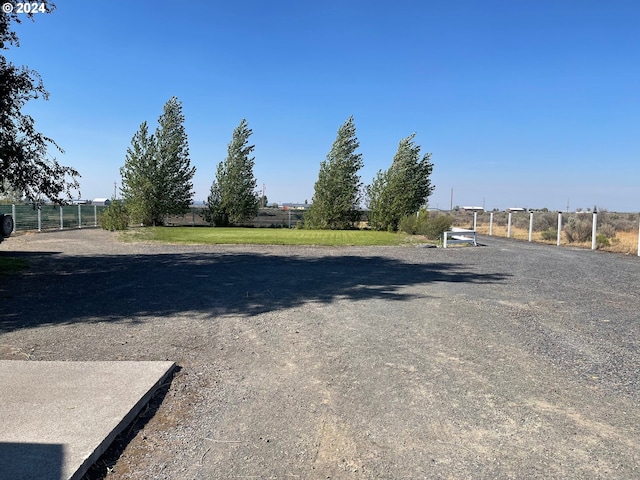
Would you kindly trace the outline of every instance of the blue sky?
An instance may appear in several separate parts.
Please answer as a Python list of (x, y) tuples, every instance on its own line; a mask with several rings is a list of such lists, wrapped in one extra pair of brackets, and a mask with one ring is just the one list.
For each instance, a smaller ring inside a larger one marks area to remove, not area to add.
[(254, 171), (260, 188), (265, 184), (269, 202), (303, 202), (312, 198), (320, 163), (329, 151), (339, 126), (353, 114), (365, 166), (361, 171), (362, 183), (369, 184), (379, 169), (388, 169), (400, 140), (414, 132), (423, 152), (432, 152), (434, 194), (429, 198), (430, 207), (449, 208), (452, 187), (454, 205), (484, 205), (487, 209), (517, 206), (566, 210), (596, 206), (617, 211), (640, 211), (640, 3), (634, 0), (555, 0), (321, 1), (242, 0), (199, 2), (58, 0), (56, 12), (19, 25), (21, 47), (4, 52), (9, 59), (39, 71), (51, 95), (49, 101), (31, 101), (25, 110), (34, 116), (39, 131), (55, 139), (66, 152), (57, 159), (80, 170), (82, 198), (111, 197), (133, 135), (145, 119), (153, 129), (165, 103), (173, 94), (182, 100), (192, 164), (196, 166), (194, 201), (205, 201), (218, 163), (224, 159), (233, 129), (246, 117), (253, 134), (256, 162)]

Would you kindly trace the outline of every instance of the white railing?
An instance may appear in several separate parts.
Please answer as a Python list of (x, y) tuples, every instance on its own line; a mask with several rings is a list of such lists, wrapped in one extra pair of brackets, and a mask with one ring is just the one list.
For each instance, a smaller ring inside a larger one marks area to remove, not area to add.
[(476, 230), (471, 230), (453, 227), (451, 231), (447, 231), (443, 233), (443, 244), (444, 248), (451, 244), (459, 244), (464, 243), (471, 244), (477, 247), (477, 234)]
[[(598, 247), (598, 225), (598, 212), (588, 212), (592, 217), (591, 249), (595, 251)], [(561, 246), (563, 227), (563, 216), (562, 212), (558, 212), (557, 216), (556, 245)], [(532, 242), (533, 238), (534, 212), (529, 212), (528, 233), (528, 241)], [(508, 212), (507, 221), (507, 238), (511, 238), (512, 212)], [(489, 212), (489, 236), (493, 236), (494, 216), (494, 212)], [(478, 212), (473, 212), (473, 230), (468, 230), (468, 232), (472, 232), (476, 230)], [(445, 234), (445, 243), (464, 243), (466, 240), (456, 241), (448, 240)], [(450, 232), (445, 232), (452, 236), (461, 232), (455, 228)], [(638, 233), (638, 256), (640, 256), (640, 227)], [(522, 213), (516, 213), (519, 215)]]

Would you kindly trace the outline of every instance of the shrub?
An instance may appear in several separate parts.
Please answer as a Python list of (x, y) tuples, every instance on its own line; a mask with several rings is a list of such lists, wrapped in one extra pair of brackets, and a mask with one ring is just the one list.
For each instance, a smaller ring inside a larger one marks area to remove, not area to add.
[(530, 217), (528, 212), (516, 212), (512, 214), (512, 223), (511, 223), (513, 227), (528, 230), (529, 226)]
[[(404, 232), (410, 235), (416, 234), (416, 221), (417, 219), (415, 215), (407, 215), (400, 220), (398, 227), (399, 230)], [(392, 229), (392, 225), (388, 227)]]
[(423, 235), (429, 239), (436, 240), (446, 231), (451, 229), (452, 221), (451, 216), (437, 214), (432, 217), (426, 209), (421, 209), (417, 215), (407, 215), (400, 220), (399, 226), (399, 230), (411, 235)]
[(616, 237), (616, 228), (612, 225), (610, 223), (606, 223), (598, 227), (599, 233), (605, 236), (605, 238), (611, 239)]
[(103, 229), (113, 231), (124, 230), (129, 227), (129, 220), (130, 220), (128, 211), (124, 203), (120, 200), (113, 199), (108, 207), (103, 210), (98, 219), (100, 225)]
[[(539, 231), (544, 232), (548, 230), (553, 230), (557, 223), (557, 214), (550, 212), (535, 212), (533, 219), (533, 231)], [(557, 236), (557, 230), (556, 233)]]
[(602, 233), (597, 233), (596, 238), (596, 248), (599, 249), (610, 245), (609, 239)]
[(425, 235), (428, 239), (435, 240), (439, 239), (443, 234), (446, 231), (450, 230), (452, 225), (452, 218), (448, 215), (435, 215), (434, 217), (429, 217), (426, 223), (424, 230), (418, 233)]
[(570, 217), (565, 228), (565, 234), (569, 243), (576, 242), (585, 242), (591, 240), (592, 226), (591, 216), (589, 219), (579, 219), (575, 217)]
[[(401, 219), (397, 229), (411, 235), (424, 235), (428, 227), (429, 217), (429, 212), (422, 208), (418, 213), (405, 216)], [(393, 231), (392, 227), (390, 226), (388, 231)]]
[(613, 226), (617, 232), (626, 231), (632, 231), (637, 230), (638, 226), (637, 214), (623, 213), (614, 213), (606, 212), (605, 217), (599, 212), (598, 219), (598, 225), (609, 224)]
[(541, 234), (541, 238), (546, 241), (550, 241), (558, 239), (557, 238), (557, 230), (552, 228), (548, 228), (548, 229), (543, 231)]

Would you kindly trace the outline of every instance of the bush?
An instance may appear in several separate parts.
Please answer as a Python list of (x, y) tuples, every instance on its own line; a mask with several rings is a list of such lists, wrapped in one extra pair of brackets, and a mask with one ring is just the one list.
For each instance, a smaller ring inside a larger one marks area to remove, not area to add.
[(558, 239), (557, 238), (557, 230), (552, 228), (548, 228), (548, 229), (543, 231), (541, 234), (541, 238), (546, 241), (550, 241)]
[(596, 238), (596, 248), (599, 249), (610, 245), (609, 239), (602, 233), (597, 233)]
[[(533, 231), (539, 231), (544, 232), (549, 230), (553, 230), (557, 223), (557, 214), (550, 212), (535, 212), (533, 218)], [(556, 234), (557, 236), (557, 229)]]
[[(416, 229), (417, 219), (416, 215), (407, 215), (400, 220), (398, 227), (399, 230), (404, 232), (410, 235), (416, 235)], [(393, 228), (390, 225), (389, 228)]]
[(126, 230), (129, 226), (129, 214), (126, 207), (122, 201), (114, 199), (108, 207), (103, 210), (98, 219), (100, 225), (103, 229), (113, 231)]
[(611, 239), (616, 237), (616, 228), (612, 225), (610, 223), (606, 223), (598, 227), (599, 233), (605, 236), (605, 238)]
[(442, 236), (445, 231), (450, 231), (452, 224), (452, 218), (448, 215), (438, 215), (428, 218), (425, 229), (420, 233), (424, 235), (429, 239), (434, 240), (438, 240)]
[(624, 231), (634, 231), (638, 229), (638, 225), (637, 214), (621, 213), (609, 213), (608, 211), (603, 219), (602, 214), (598, 215), (598, 225), (608, 224), (612, 225), (617, 232)]
[(430, 216), (428, 210), (422, 209), (415, 215), (409, 215), (402, 218), (399, 224), (399, 230), (411, 235), (422, 235), (431, 240), (437, 240), (445, 231), (450, 230), (452, 223), (452, 218), (448, 215), (438, 215)]
[[(529, 228), (530, 217), (528, 212), (513, 212), (512, 215), (512, 227), (528, 230)], [(535, 219), (535, 214), (534, 217)]]
[(592, 226), (592, 221), (589, 215), (589, 219), (579, 219), (575, 217), (570, 217), (565, 228), (565, 233), (569, 243), (576, 242), (585, 242), (591, 240)]

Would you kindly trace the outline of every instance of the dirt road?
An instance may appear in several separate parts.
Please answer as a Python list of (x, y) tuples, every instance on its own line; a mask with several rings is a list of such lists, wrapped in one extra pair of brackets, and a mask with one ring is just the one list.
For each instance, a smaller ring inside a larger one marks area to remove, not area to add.
[(292, 478), (312, 479), (341, 478), (640, 478), (640, 258), (484, 237), (482, 247), (443, 249), (400, 247), (171, 246), (119, 242), (113, 234), (95, 229), (14, 237), (1, 245), (0, 256), (26, 256), (31, 267), (22, 274), (0, 275), (0, 357), (39, 360), (172, 360), (182, 366), (158, 406), (137, 426), (142, 427), (115, 464), (101, 464), (107, 479)]

